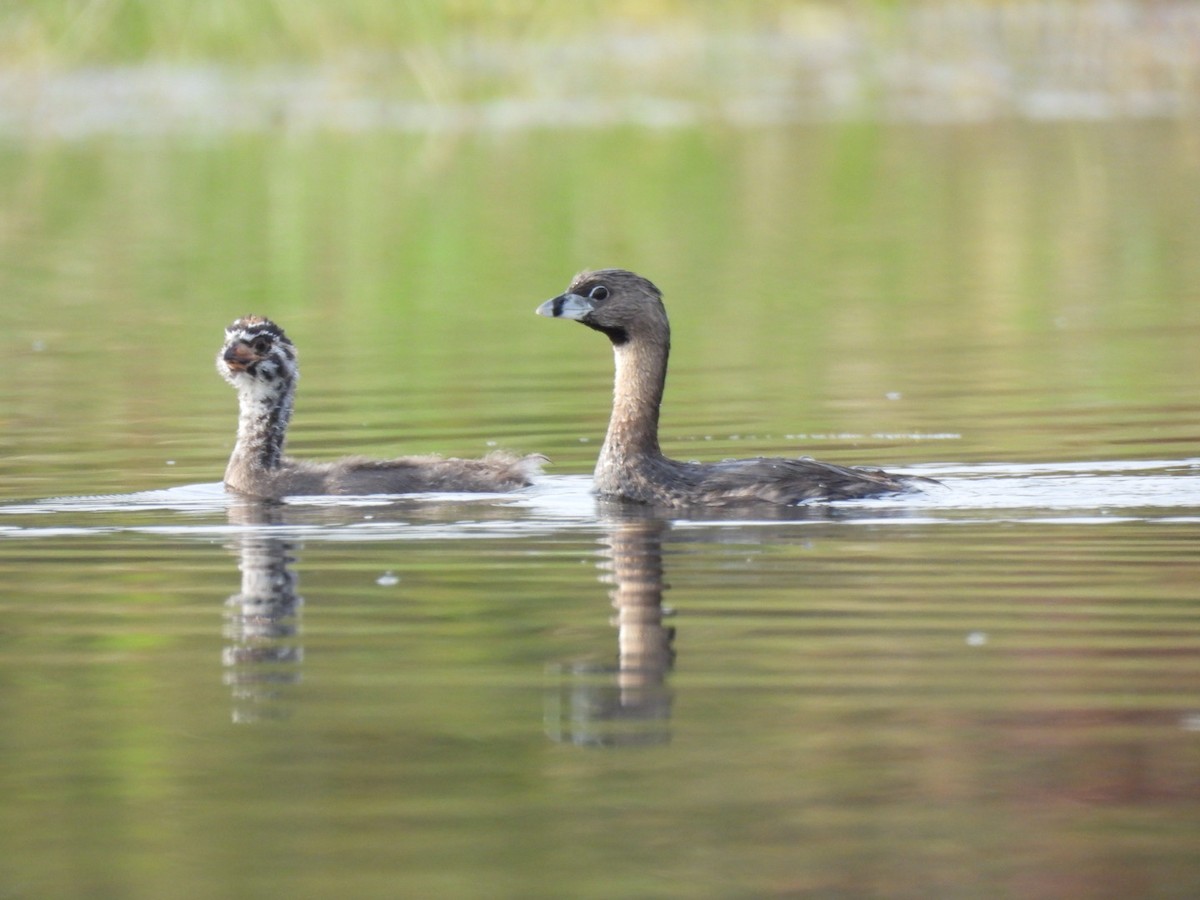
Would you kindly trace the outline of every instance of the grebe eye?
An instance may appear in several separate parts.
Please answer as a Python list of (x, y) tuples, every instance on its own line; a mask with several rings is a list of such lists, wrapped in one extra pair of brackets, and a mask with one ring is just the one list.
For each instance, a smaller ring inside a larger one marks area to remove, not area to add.
[(267, 337), (261, 336), (254, 340), (251, 346), (256, 353), (260, 355), (264, 355), (270, 350), (271, 344), (270, 340)]
[(609, 294), (609, 290), (604, 285), (597, 285), (589, 292), (588, 297), (591, 299), (598, 301), (602, 301), (608, 298)]

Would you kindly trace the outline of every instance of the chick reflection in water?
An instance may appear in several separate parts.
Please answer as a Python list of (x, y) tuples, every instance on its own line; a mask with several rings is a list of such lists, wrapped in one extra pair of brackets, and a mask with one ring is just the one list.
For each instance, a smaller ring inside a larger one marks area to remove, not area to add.
[(613, 621), (617, 629), (618, 661), (616, 668), (584, 664), (559, 665), (552, 670), (557, 681), (547, 698), (546, 731), (555, 740), (585, 745), (617, 747), (663, 743), (668, 740), (672, 697), (665, 680), (674, 660), (674, 628), (664, 626), (662, 540), (667, 523), (654, 519), (619, 521), (605, 539), (600, 562), (601, 580), (615, 585), (609, 595), (616, 612)]
[(298, 634), (298, 614), (302, 601), (296, 592), (297, 578), (292, 568), (294, 543), (272, 533), (271, 526), (279, 524), (281, 506), (274, 502), (244, 498), (235, 502), (229, 509), (229, 523), (250, 527), (236, 539), (242, 590), (227, 599), (225, 636), (229, 643), (223, 651), (224, 681), (231, 689), (233, 701), (232, 718), (235, 723), (250, 723), (284, 716), (280, 703), (288, 686), (299, 682), (303, 650), (296, 642)]

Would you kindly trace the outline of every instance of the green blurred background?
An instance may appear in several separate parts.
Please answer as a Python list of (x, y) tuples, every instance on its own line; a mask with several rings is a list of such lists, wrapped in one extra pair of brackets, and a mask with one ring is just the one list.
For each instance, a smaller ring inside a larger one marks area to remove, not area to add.
[[(210, 368), (225, 322), (250, 312), (276, 317), (300, 345), (305, 373), (292, 445), (296, 453), (480, 452), (493, 443), (552, 455), (556, 472), (588, 472), (606, 418), (610, 357), (595, 335), (531, 315), (581, 268), (622, 265), (649, 275), (665, 291), (676, 337), (663, 428), (670, 452), (697, 456), (806, 451), (856, 460), (1125, 458), (1175, 454), (1196, 436), (1179, 407), (1193, 402), (1200, 273), (1198, 62), (1188, 50), (1200, 24), (1190, 5), (677, 3), (107, 3), (11, 4), (0, 11), (0, 297), (0, 392), (5, 490), (11, 497), (215, 480), (231, 443), (234, 398)], [(945, 435), (949, 443), (919, 444), (903, 435)]]

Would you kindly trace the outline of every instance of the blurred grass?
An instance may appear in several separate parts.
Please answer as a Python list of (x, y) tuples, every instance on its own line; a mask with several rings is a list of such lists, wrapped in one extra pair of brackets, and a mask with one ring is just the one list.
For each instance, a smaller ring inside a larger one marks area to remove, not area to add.
[(634, 0), (562, 2), (547, 0), (301, 0), (79, 0), (34, 0), (0, 5), (0, 54), (9, 62), (67, 66), (160, 61), (173, 62), (207, 60), (243, 63), (319, 61), (351, 52), (387, 51), (440, 42), (462, 35), (523, 39), (569, 33), (581, 34), (599, 25), (689, 22), (708, 28), (732, 22), (770, 21), (796, 5), (775, 0), (698, 2), (675, 0)]
[[(231, 435), (232, 397), (210, 362), (225, 322), (250, 312), (277, 316), (305, 351), (297, 447), (315, 452), (482, 451), (487, 441), (549, 452), (564, 471), (587, 471), (605, 416), (611, 361), (588, 333), (535, 320), (531, 310), (581, 268), (619, 264), (648, 273), (667, 293), (676, 330), (667, 438), (759, 433), (972, 432), (954, 451), (962, 458), (1071, 458), (1029, 418), (1047, 408), (1158, 410), (1185, 401), (1177, 373), (1193, 365), (1198, 282), (1196, 118), (1184, 115), (1050, 124), (1021, 122), (1022, 89), (1097, 84), (1088, 72), (1101, 61), (1116, 85), (1174, 78), (1169, 52), (1153, 67), (1134, 51), (1146, 34), (1117, 31), (1112, 16), (1090, 45), (1081, 20), (1021, 14), (999, 4), (946, 4), (932, 32), (905, 7), (773, 3), (638, 4), (213, 2), (194, 6), (172, 1), (0, 6), (6, 62), (100, 68), (12, 90), (9, 131), (0, 145), (0, 350), (13, 364), (0, 371), (0, 476), (48, 479), (24, 495), (98, 491), (96, 469), (111, 470), (115, 490), (168, 456), (180, 465), (162, 476), (200, 482), (219, 469)], [(219, 58), (231, 64), (319, 61), (374, 48), (404, 47), (398, 66), (331, 64), (326, 77), (301, 82), (278, 114), (239, 119), (238, 80), (259, 83), (270, 107), (272, 76), (222, 79), (198, 100), (184, 77), (176, 109), (134, 83), (105, 80), (103, 65), (144, 60), (154, 89), (161, 74), (150, 61)], [(851, 88), (886, 70), (895, 102), (876, 116), (801, 124), (666, 115), (649, 127), (605, 114), (560, 125), (553, 115), (610, 95), (689, 102), (698, 108), (760, 104), (775, 89), (782, 110), (833, 83), (828, 109), (856, 111)], [(420, 95), (449, 107), (481, 91), (550, 105), (552, 115), (506, 127), (352, 127), (307, 112), (378, 100), (372, 92)], [(716, 23), (835, 35), (774, 59)], [(1086, 449), (1081, 456), (1148, 454), (1143, 439), (1180, 439), (1182, 417), (1139, 430), (1135, 443)], [(845, 37), (855, 16), (872, 27), (840, 58), (820, 55)], [(697, 40), (642, 40), (611, 32), (618, 22)], [(877, 65), (877, 40), (924, 51), (891, 58), (906, 70)], [(932, 127), (920, 115), (935, 105), (941, 114), (966, 95), (962, 119)], [(84, 118), (76, 141), (53, 134), (54, 115)], [(969, 51), (971, 38), (992, 50), (951, 71), (941, 63)], [(138, 131), (178, 114), (179, 130)], [(998, 73), (992, 83), (954, 80), (971, 72)], [(189, 129), (190, 116), (208, 112), (211, 126)], [(997, 12), (980, 20), (957, 15), (962, 8)], [(467, 53), (416, 47), (440, 40)], [(1022, 47), (1025, 68), (1003, 66)], [(741, 451), (711, 443), (705, 455)]]
[(1200, 5), (1181, 2), (1146, 3), (1055, 0), (1034, 4), (962, 0), (948, 3), (816, 2), (708, 0), (704, 2), (549, 2), (542, 0), (415, 2), (284, 0), (160, 0), (34, 0), (0, 7), (0, 133), (80, 135), (106, 131), (265, 127), (428, 130), (453, 128), (606, 125), (620, 121), (671, 127), (703, 120), (743, 126), (855, 118), (935, 122), (975, 122), (1013, 115), (1038, 120), (1096, 120), (1120, 117), (1197, 120), (1200, 108)]

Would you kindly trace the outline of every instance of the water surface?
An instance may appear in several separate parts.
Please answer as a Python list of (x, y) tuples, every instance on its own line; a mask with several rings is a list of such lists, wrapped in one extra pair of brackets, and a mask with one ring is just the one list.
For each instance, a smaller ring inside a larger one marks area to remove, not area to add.
[[(1190, 896), (1200, 891), (1200, 621), (1197, 617), (1200, 211), (1194, 128), (1184, 119), (1103, 117), (1095, 121), (680, 123), (496, 130), (170, 132), (8, 139), (0, 147), (0, 294), (0, 755), (0, 887), (11, 896)], [(597, 334), (532, 314), (582, 267), (616, 264), (643, 271), (664, 289), (675, 332), (662, 443), (684, 459), (791, 452), (938, 478), (942, 487), (902, 498), (733, 517), (650, 514), (596, 503), (587, 485), (607, 414), (611, 353)], [(547, 479), (515, 495), (237, 501), (217, 485), (234, 434), (234, 396), (212, 370), (225, 323), (250, 311), (278, 318), (300, 348), (303, 376), (290, 449), (307, 458), (434, 451), (476, 456), (497, 445), (551, 456)]]

